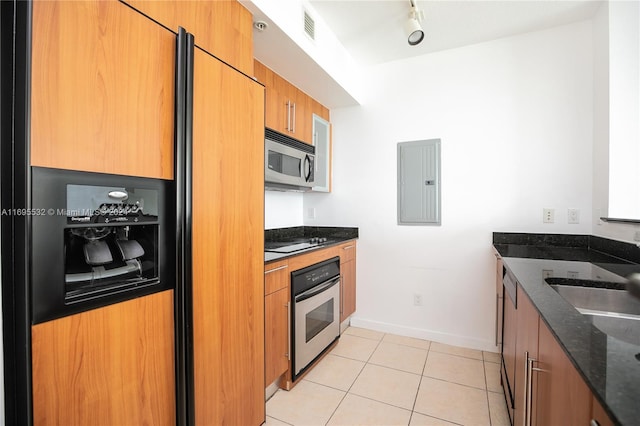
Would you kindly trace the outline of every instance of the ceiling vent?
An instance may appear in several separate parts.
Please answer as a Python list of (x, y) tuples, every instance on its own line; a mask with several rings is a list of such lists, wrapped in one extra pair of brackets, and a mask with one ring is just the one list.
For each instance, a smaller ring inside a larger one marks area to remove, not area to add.
[(315, 40), (315, 22), (311, 16), (310, 16), (306, 10), (304, 12), (304, 30), (307, 35), (308, 36), (313, 40)]

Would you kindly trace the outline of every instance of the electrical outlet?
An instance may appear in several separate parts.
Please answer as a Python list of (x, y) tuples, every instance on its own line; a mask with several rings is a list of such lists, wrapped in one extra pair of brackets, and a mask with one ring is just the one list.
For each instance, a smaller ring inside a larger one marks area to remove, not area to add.
[(316, 215), (316, 212), (314, 207), (309, 207), (307, 210), (307, 218), (310, 219), (315, 219)]
[(579, 209), (568, 209), (568, 223), (571, 224), (578, 224), (579, 222)]
[(634, 241), (640, 242), (640, 231), (636, 231), (634, 235)]
[(543, 223), (554, 223), (554, 209), (546, 208), (544, 208), (543, 211)]
[(413, 295), (413, 302), (414, 306), (422, 306), (422, 295), (417, 293)]
[(579, 277), (579, 272), (572, 271), (568, 271), (567, 274), (567, 278), (572, 279), (578, 279)]

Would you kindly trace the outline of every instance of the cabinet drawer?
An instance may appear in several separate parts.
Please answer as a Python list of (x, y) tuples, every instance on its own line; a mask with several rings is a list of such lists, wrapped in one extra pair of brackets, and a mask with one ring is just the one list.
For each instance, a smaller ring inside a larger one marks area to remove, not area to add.
[(340, 259), (341, 264), (348, 261), (356, 259), (356, 241), (349, 241), (349, 242), (342, 244), (338, 247)]
[(267, 295), (284, 288), (288, 287), (289, 283), (289, 276), (290, 272), (287, 259), (282, 261), (274, 262), (265, 265), (265, 295)]
[(296, 256), (289, 259), (289, 265), (291, 272), (298, 270), (322, 261), (338, 256), (338, 250), (337, 246), (333, 246), (328, 248), (316, 250), (309, 253)]

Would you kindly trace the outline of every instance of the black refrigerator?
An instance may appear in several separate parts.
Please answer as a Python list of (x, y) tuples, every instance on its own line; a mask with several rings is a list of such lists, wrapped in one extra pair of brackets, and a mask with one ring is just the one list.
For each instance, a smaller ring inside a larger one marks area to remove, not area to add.
[[(181, 27), (176, 35), (175, 63), (174, 176), (170, 193), (175, 229), (171, 229), (173, 246), (165, 249), (174, 253), (172, 282), (174, 314), (175, 422), (181, 425), (233, 422), (238, 424), (261, 423), (264, 417), (264, 86), (200, 48), (193, 35)], [(1, 200), (3, 209), (30, 207), (32, 191), (29, 159), (31, 2), (2, 2), (0, 7), (2, 55), (0, 64), (2, 99), (0, 173), (2, 177)], [(33, 424), (32, 378), (30, 330), (32, 326), (30, 271), (31, 221), (28, 216), (2, 217), (2, 291), (5, 404), (6, 424)]]

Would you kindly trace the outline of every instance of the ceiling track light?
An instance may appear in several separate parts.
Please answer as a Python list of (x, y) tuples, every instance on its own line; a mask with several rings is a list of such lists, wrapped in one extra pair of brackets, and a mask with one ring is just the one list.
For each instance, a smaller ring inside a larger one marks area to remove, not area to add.
[(424, 37), (424, 32), (422, 28), (420, 23), (423, 18), (423, 12), (416, 7), (414, 0), (410, 0), (411, 7), (409, 12), (408, 19), (405, 24), (405, 32), (407, 36), (408, 44), (412, 46), (417, 45), (423, 41)]

